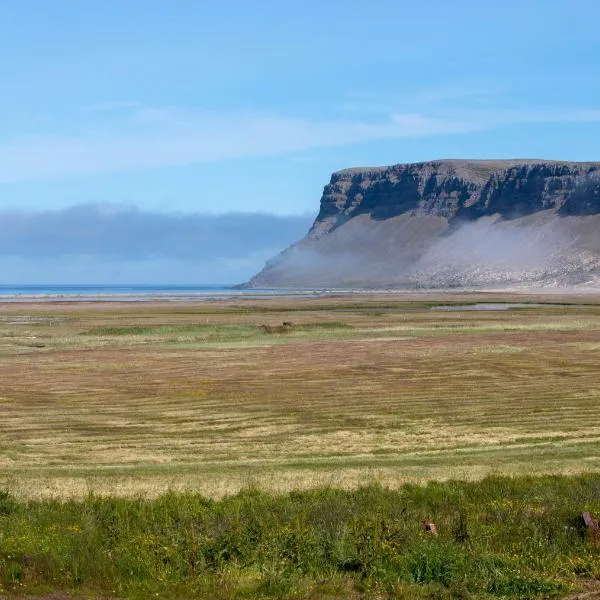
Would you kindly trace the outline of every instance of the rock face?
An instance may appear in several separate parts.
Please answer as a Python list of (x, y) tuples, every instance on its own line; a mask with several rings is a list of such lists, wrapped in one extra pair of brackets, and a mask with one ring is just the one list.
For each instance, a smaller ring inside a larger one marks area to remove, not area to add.
[(334, 173), (324, 189), (319, 213), (307, 236), (271, 260), (247, 285), (251, 287), (447, 287), (503, 284), (570, 285), (592, 282), (600, 275), (600, 163), (580, 163), (531, 160), (489, 161), (442, 160), (415, 164), (401, 164), (388, 167), (348, 169)]

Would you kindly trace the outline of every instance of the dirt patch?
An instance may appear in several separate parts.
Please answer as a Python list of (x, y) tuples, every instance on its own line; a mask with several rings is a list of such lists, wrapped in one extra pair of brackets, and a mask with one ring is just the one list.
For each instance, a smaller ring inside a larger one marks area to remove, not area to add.
[(582, 591), (572, 595), (568, 596), (565, 600), (600, 600), (600, 581), (596, 580), (587, 580), (582, 582), (581, 583)]

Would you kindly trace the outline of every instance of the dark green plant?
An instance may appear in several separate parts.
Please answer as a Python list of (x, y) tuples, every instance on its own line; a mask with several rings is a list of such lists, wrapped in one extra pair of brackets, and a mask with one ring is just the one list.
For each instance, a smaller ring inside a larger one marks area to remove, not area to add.
[[(463, 598), (539, 598), (555, 596), (577, 587), (579, 580), (600, 580), (600, 548), (581, 536), (575, 524), (582, 508), (600, 514), (600, 474), (569, 477), (489, 478), (473, 483), (451, 481), (424, 486), (410, 485), (394, 491), (375, 485), (352, 491), (324, 488), (278, 496), (251, 489), (217, 502), (191, 494), (167, 494), (154, 500), (98, 497), (92, 495), (81, 501), (18, 501), (8, 494), (0, 494), (0, 585), (22, 595), (55, 590), (120, 598), (180, 597), (209, 598), (336, 598), (368, 596)], [(438, 537), (424, 531), (420, 521), (426, 516), (438, 525)]]

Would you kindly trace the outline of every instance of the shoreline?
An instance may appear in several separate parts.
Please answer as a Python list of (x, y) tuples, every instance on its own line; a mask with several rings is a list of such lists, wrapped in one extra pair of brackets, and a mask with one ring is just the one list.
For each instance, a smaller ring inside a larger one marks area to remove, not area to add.
[(28, 294), (24, 293), (6, 294), (0, 294), (0, 303), (39, 302), (138, 302), (161, 301), (195, 301), (247, 299), (318, 296), (342, 293), (345, 294), (350, 292), (343, 290), (281, 290), (277, 289), (269, 290), (235, 290), (219, 289), (221, 290), (189, 292), (184, 291), (146, 292), (133, 292), (113, 293), (107, 292), (87, 293), (48, 293)]
[(544, 287), (506, 286), (508, 287), (420, 288), (332, 288), (312, 289), (290, 288), (255, 289), (224, 289), (189, 291), (136, 291), (117, 293), (106, 292), (86, 293), (64, 292), (0, 294), (0, 304), (61, 303), (87, 303), (116, 302), (138, 303), (159, 302), (195, 302), (274, 299), (294, 299), (342, 297), (359, 297), (364, 296), (373, 298), (379, 296), (388, 298), (395, 296), (406, 299), (446, 296), (455, 297), (477, 295), (502, 295), (554, 297), (559, 296), (585, 296), (600, 297), (600, 287)]

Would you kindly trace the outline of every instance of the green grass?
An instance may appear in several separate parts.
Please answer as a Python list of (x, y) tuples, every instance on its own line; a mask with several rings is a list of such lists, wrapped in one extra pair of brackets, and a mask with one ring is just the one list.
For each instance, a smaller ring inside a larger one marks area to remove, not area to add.
[(312, 322), (297, 324), (284, 320), (281, 324), (264, 324), (256, 326), (240, 325), (189, 324), (176, 326), (170, 325), (145, 325), (118, 327), (97, 327), (84, 331), (78, 334), (84, 336), (97, 336), (107, 338), (115, 338), (137, 336), (141, 336), (153, 338), (161, 338), (173, 336), (190, 337), (196, 340), (210, 341), (219, 340), (238, 341), (255, 338), (268, 334), (283, 334), (291, 336), (299, 334), (314, 333), (353, 329), (351, 325), (337, 321)]
[[(92, 494), (80, 501), (18, 501), (6, 493), (0, 493), (0, 582), (5, 592), (24, 595), (59, 590), (75, 594), (101, 594), (123, 598), (440, 598), (558, 598), (600, 579), (600, 546), (583, 536), (577, 519), (583, 510), (600, 513), (600, 474), (565, 477), (510, 478), (492, 477), (473, 483), (451, 481), (424, 486), (406, 485), (395, 491), (374, 485), (349, 492), (331, 487), (273, 495), (250, 489), (215, 502), (198, 495), (168, 493), (152, 500), (97, 497)], [(431, 537), (420, 523), (430, 518), (438, 527), (439, 537)]]

